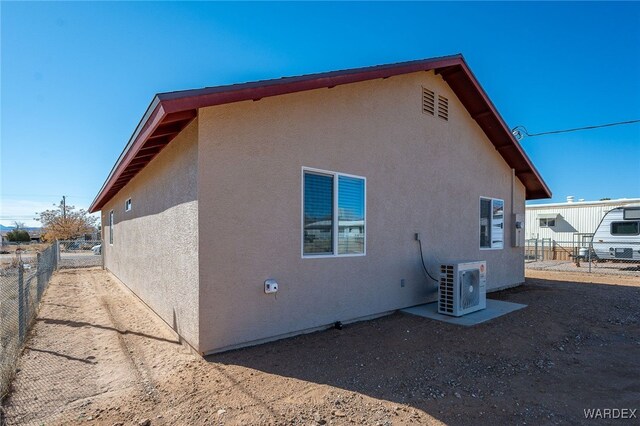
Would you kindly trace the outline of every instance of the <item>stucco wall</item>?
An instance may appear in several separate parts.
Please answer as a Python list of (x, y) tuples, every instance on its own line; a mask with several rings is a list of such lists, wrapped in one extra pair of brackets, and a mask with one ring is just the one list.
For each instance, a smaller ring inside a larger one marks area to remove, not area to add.
[[(423, 72), (397, 77), (201, 109), (199, 113), (199, 148), (198, 157), (200, 249), (200, 347), (202, 351), (218, 350), (249, 342), (410, 306), (436, 299), (436, 286), (423, 275), (415, 233), (421, 232), (427, 265), (435, 275), (439, 261), (485, 259), (488, 265), (488, 287), (492, 289), (517, 284), (524, 280), (523, 249), (511, 249), (511, 170), (439, 75)], [(301, 168), (305, 166), (367, 177), (367, 253), (365, 257), (301, 258)], [(505, 199), (505, 248), (501, 250), (479, 250), (479, 196)], [(449, 98), (449, 122), (421, 113), (421, 85)], [(281, 288), (276, 296), (263, 294), (263, 281), (268, 278), (277, 279)], [(524, 213), (524, 186), (516, 180), (515, 211)]]
[[(197, 189), (197, 137), (198, 127), (196, 119), (115, 196), (102, 210), (105, 266), (194, 347), (198, 348), (198, 243), (197, 230), (198, 212)], [(114, 245), (109, 244), (109, 210), (114, 210)], [(125, 212), (124, 203), (127, 198), (132, 198), (132, 211)]]

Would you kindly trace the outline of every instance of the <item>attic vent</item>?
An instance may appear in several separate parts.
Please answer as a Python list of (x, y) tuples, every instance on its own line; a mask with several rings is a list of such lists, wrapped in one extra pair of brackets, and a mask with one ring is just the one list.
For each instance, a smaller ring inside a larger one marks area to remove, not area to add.
[(440, 95), (438, 95), (438, 117), (440, 118), (448, 121), (448, 99)]
[(434, 115), (435, 109), (435, 93), (428, 89), (422, 87), (422, 109), (423, 113), (427, 114)]

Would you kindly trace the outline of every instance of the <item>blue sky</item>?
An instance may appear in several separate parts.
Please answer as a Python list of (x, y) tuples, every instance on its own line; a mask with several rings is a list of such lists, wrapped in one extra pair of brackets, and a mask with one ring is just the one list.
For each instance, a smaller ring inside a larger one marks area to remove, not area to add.
[[(640, 118), (640, 3), (182, 3), (122, 2), (70, 3), (1, 2), (1, 150), (0, 223), (6, 225), (15, 219), (34, 224), (27, 219), (67, 195), (69, 203), (86, 208), (96, 194), (155, 93), (461, 53), (511, 128), (523, 124), (531, 133)], [(568, 195), (586, 199), (640, 197), (640, 124), (522, 140), (522, 145), (554, 193), (553, 201), (561, 201)]]

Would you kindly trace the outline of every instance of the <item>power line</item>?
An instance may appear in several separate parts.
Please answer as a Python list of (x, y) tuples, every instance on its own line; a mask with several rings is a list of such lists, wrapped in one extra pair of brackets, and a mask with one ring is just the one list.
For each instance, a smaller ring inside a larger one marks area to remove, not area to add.
[(608, 127), (638, 123), (640, 122), (640, 118), (635, 120), (633, 120), (618, 122), (610, 123), (599, 125), (581, 127), (562, 130), (551, 131), (535, 133), (529, 133), (525, 127), (521, 125), (517, 126), (512, 129), (512, 133), (516, 138), (517, 140), (521, 140), (525, 135), (528, 137), (532, 137), (551, 134), (565, 133), (570, 132), (580, 131)]
[[(11, 197), (59, 197), (59, 194), (36, 194), (22, 193), (18, 194), (6, 193), (2, 193), (2, 196)], [(93, 196), (77, 195), (68, 195), (67, 197), (72, 198), (87, 199), (91, 199), (91, 201), (94, 197)]]

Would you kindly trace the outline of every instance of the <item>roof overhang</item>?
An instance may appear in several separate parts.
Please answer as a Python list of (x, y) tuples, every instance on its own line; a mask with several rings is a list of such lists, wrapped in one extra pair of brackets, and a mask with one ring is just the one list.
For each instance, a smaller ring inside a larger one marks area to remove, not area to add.
[(556, 219), (561, 215), (558, 213), (540, 213), (542, 214), (537, 214), (537, 219)]
[(423, 71), (433, 71), (444, 79), (508, 164), (525, 187), (527, 200), (551, 198), (551, 192), (503, 120), (467, 65), (461, 54), (443, 57), (293, 77), (231, 85), (158, 94), (154, 98), (89, 209), (91, 213), (99, 210), (114, 196), (196, 117), (199, 108), (268, 97), (370, 80)]

